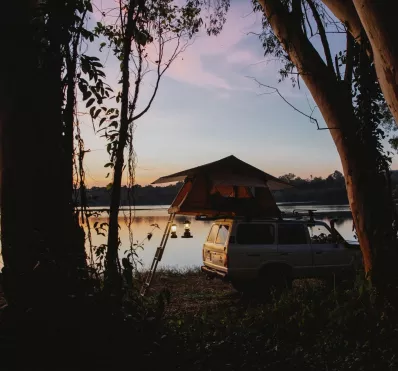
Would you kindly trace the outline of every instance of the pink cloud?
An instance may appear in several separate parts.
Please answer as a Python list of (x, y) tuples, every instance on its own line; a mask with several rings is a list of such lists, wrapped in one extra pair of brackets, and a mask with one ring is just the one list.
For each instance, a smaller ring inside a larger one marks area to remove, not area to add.
[[(257, 14), (253, 14), (251, 5), (249, 1), (246, 2), (235, 2), (233, 3), (227, 16), (227, 21), (221, 33), (217, 36), (209, 36), (203, 31), (192, 40), (190, 41), (191, 45), (173, 62), (165, 75), (178, 81), (190, 84), (196, 86), (228, 90), (234, 89), (228, 81), (222, 77), (205, 69), (201, 60), (201, 56), (213, 56), (217, 55), (224, 58), (228, 63), (256, 63), (256, 58), (248, 52), (244, 51), (240, 52), (235, 52), (231, 50), (235, 45), (251, 31), (255, 29), (258, 30), (261, 25), (258, 21), (260, 19)], [(117, 10), (119, 0), (94, 0), (94, 17), (97, 21), (102, 18), (101, 11), (112, 13), (111, 9)], [(154, 57), (151, 60), (156, 61), (156, 51), (152, 46), (148, 51), (149, 55)], [(172, 42), (167, 47), (165, 60), (172, 51), (174, 46)], [(183, 5), (186, 0), (175, 0), (176, 4)]]
[(245, 50), (243, 51), (238, 51), (228, 54), (226, 58), (227, 62), (230, 63), (235, 64), (235, 63), (239, 64), (244, 63), (255, 63), (256, 59), (256, 58), (253, 53)]
[(258, 30), (261, 25), (258, 21), (258, 15), (251, 13), (251, 7), (250, 2), (240, 3), (233, 4), (227, 16), (227, 21), (220, 35), (216, 36), (208, 36), (203, 32), (195, 38), (193, 43), (183, 54), (179, 59), (174, 62), (167, 74), (171, 78), (194, 85), (198, 86), (219, 88), (228, 90), (235, 89), (225, 79), (205, 70), (201, 61), (201, 56), (214, 56), (216, 55), (225, 57), (228, 63), (254, 63), (258, 60), (249, 52), (233, 52), (231, 49), (251, 31), (254, 29)]

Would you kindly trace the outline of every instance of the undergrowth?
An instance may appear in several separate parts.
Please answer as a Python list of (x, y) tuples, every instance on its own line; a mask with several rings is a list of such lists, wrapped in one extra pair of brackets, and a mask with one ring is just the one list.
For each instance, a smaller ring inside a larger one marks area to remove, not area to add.
[[(139, 280), (143, 274), (136, 274), (135, 286), (124, 299), (123, 310), (109, 310), (101, 301), (101, 297), (95, 295), (82, 305), (67, 304), (63, 310), (52, 308), (44, 312), (40, 322), (31, 323), (27, 321), (16, 331), (2, 321), (0, 335), (3, 343), (0, 348), (7, 351), (14, 369), (117, 370), (128, 367), (138, 370), (172, 369), (189, 370), (311, 370), (398, 370), (398, 361), (395, 354), (398, 347), (398, 320), (395, 309), (387, 301), (377, 300), (373, 291), (359, 281), (346, 287), (331, 287), (318, 280), (296, 280), (292, 289), (281, 294), (254, 298), (240, 295), (227, 283), (216, 280), (208, 280), (198, 269), (178, 270), (162, 269), (157, 272), (152, 289), (143, 300), (139, 295)], [(0, 367), (7, 370), (3, 358)], [(26, 361), (29, 367), (22, 367), (21, 361)], [(23, 352), (24, 357), (16, 357), (17, 352)]]
[(318, 280), (296, 280), (293, 289), (285, 292), (281, 296), (258, 299), (247, 298), (235, 292), (228, 284), (217, 281), (209, 281), (196, 272), (179, 278), (174, 271), (173, 275), (161, 274), (155, 284), (155, 291), (166, 287), (170, 294), (170, 299), (154, 346), (147, 356), (148, 369), (158, 366), (157, 359), (167, 363), (170, 368), (196, 370), (255, 370), (259, 369), (274, 370), (291, 370), (296, 369), (321, 370), (397, 370), (398, 364), (395, 353), (398, 348), (398, 329), (396, 311), (389, 303), (381, 301), (375, 302), (375, 294), (360, 281), (347, 288), (327, 286)]

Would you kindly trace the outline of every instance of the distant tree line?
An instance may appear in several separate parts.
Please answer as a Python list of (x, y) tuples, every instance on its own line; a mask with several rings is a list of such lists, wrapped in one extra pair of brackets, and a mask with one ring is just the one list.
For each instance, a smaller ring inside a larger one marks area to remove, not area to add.
[[(319, 177), (310, 177), (310, 179), (303, 179), (291, 173), (286, 174), (278, 178), (292, 184), (295, 188), (275, 192), (274, 196), (277, 202), (312, 202), (326, 204), (348, 204), (348, 200), (344, 177), (342, 173), (337, 170), (325, 178)], [(396, 200), (398, 197), (398, 171), (391, 171), (391, 184), (393, 196)]]
[[(310, 202), (326, 204), (348, 204), (348, 200), (347, 195), (344, 178), (341, 172), (337, 170), (325, 178), (321, 177), (311, 177), (308, 179), (304, 179), (293, 174), (289, 173), (279, 177), (281, 179), (292, 184), (295, 188), (275, 192), (274, 195), (277, 202)], [(170, 205), (182, 185), (182, 181), (175, 184), (163, 187), (148, 185), (146, 186), (134, 185), (132, 194), (135, 205)], [(93, 187), (87, 191), (90, 206), (101, 206), (108, 205), (110, 194), (106, 187)], [(398, 171), (391, 171), (392, 187), (394, 191), (394, 196), (398, 197)], [(128, 189), (125, 185), (121, 191), (121, 206), (128, 206)]]
[[(135, 205), (170, 205), (177, 194), (182, 185), (182, 181), (172, 185), (162, 187), (149, 185), (148, 186), (134, 185), (131, 190), (131, 202)], [(90, 206), (100, 206), (109, 205), (110, 195), (110, 191), (105, 187), (93, 187), (88, 190), (88, 202)], [(121, 189), (121, 206), (129, 206), (129, 190), (127, 186), (123, 186)]]

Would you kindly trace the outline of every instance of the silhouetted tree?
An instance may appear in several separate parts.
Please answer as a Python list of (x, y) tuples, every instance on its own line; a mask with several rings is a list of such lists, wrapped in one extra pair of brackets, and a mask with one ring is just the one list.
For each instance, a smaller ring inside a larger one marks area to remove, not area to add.
[[(388, 162), (380, 147), (380, 140), (382, 136), (377, 126), (373, 115), (380, 97), (377, 91), (377, 83), (373, 73), (374, 69), (367, 56), (366, 37), (362, 36), (361, 49), (349, 33), (347, 35), (347, 48), (343, 55), (332, 57), (327, 35), (327, 10), (314, 0), (293, 0), (289, 1), (275, 0), (258, 0), (264, 15), (264, 29), (263, 40), (266, 54), (273, 54), (285, 60), (285, 68), (281, 71), (284, 78), (295, 72), (304, 80), (324, 118), (339, 153), (343, 169), (349, 201), (362, 252), (366, 272), (381, 289), (396, 281), (397, 275), (395, 267), (389, 263), (396, 256), (395, 233), (393, 229), (393, 220), (394, 214), (391, 199), (388, 190)], [(311, 42), (312, 25), (316, 25), (324, 55), (324, 59)], [(342, 65), (346, 66), (343, 75), (340, 70)]]

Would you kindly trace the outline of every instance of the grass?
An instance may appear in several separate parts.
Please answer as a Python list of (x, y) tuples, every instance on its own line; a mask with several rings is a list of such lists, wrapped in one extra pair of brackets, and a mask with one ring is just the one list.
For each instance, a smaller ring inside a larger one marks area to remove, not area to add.
[[(16, 338), (14, 330), (6, 336), (7, 324), (3, 323), (0, 339), (4, 341), (0, 350), (9, 349), (11, 369), (44, 369), (45, 358), (49, 369), (88, 370), (133, 368), (138, 371), (163, 369), (174, 370), (265, 370), (269, 371), (310, 370), (356, 370), (371, 371), (398, 370), (398, 359), (395, 354), (398, 347), (398, 318), (396, 310), (385, 301), (376, 301), (372, 291), (357, 283), (350, 287), (333, 289), (317, 280), (296, 280), (292, 289), (285, 292), (280, 296), (251, 298), (240, 295), (227, 283), (217, 280), (209, 280), (197, 269), (176, 270), (164, 269), (157, 272), (149, 296), (142, 302), (136, 295), (127, 316), (121, 315), (109, 317), (106, 311), (101, 311), (101, 302), (94, 302), (82, 313), (79, 306), (65, 308), (64, 313), (50, 309), (45, 315), (41, 323), (26, 321)], [(17, 349), (23, 353), (24, 357), (15, 358), (10, 351)], [(26, 361), (30, 368), (16, 367), (17, 362)], [(4, 362), (0, 359), (0, 364), (5, 370)], [(47, 318), (54, 311), (54, 317)], [(35, 362), (41, 367), (35, 368)]]
[(333, 289), (316, 280), (296, 280), (292, 289), (277, 297), (272, 297), (265, 300), (247, 298), (234, 291), (229, 284), (216, 280), (208, 280), (197, 270), (184, 271), (164, 270), (157, 273), (151, 292), (153, 296), (162, 295), (169, 299), (153, 348), (146, 353), (145, 369), (153, 369), (167, 363), (169, 369), (196, 370), (284, 370), (302, 369), (319, 370), (398, 370), (398, 360), (395, 353), (398, 348), (397, 312), (387, 303), (375, 305), (372, 293), (358, 286)]

